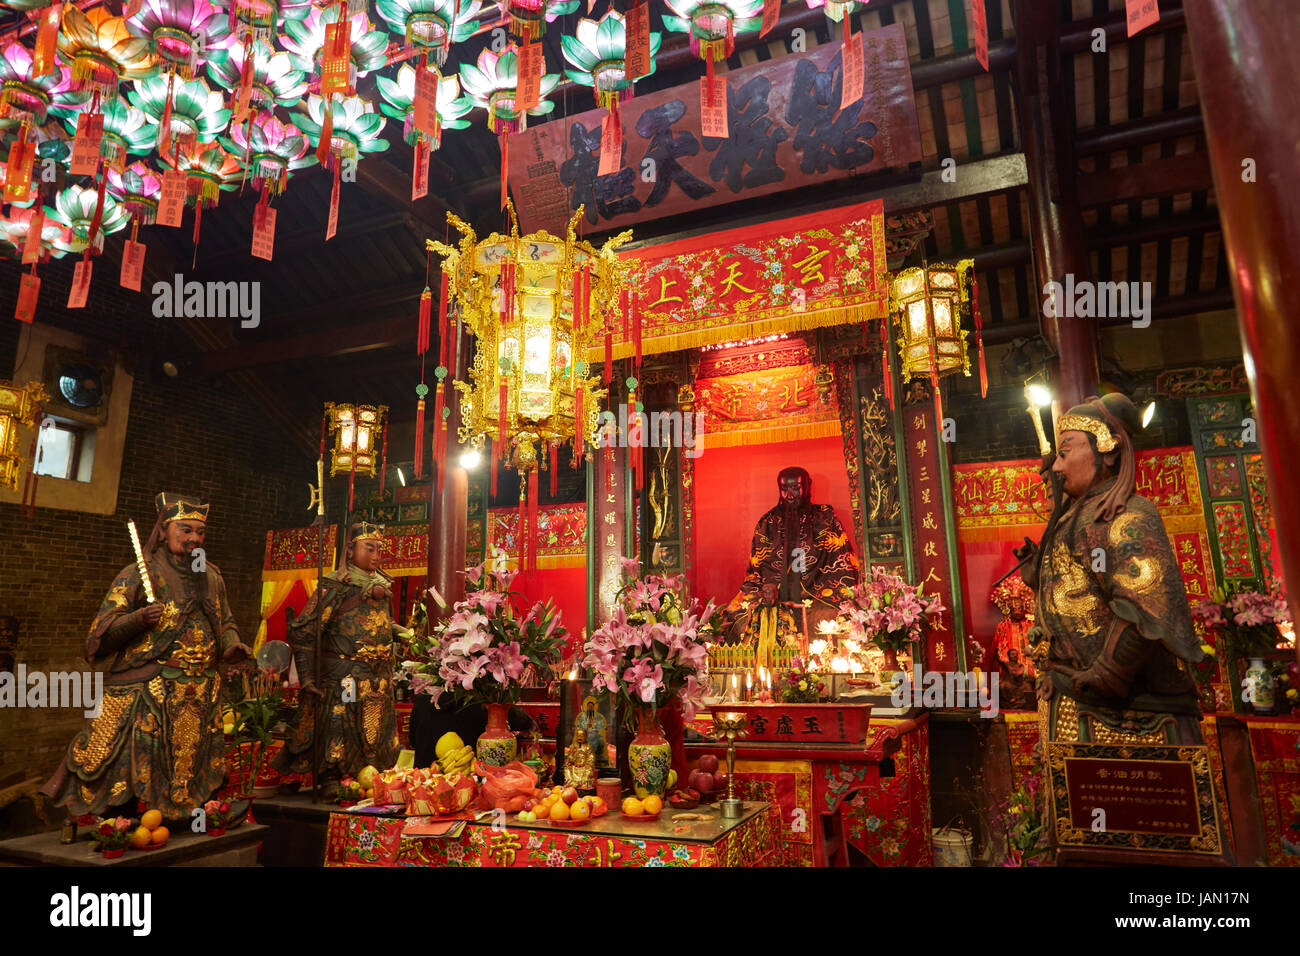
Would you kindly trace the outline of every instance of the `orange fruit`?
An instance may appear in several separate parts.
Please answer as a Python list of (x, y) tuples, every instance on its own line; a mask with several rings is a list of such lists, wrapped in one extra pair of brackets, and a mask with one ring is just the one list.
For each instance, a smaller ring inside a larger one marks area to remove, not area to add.
[(622, 812), (627, 815), (632, 816), (642, 815), (645, 811), (641, 800), (634, 796), (630, 796), (625, 798), (622, 804)]
[(591, 815), (590, 804), (584, 801), (578, 801), (569, 807), (570, 815), (571, 819), (576, 821), (589, 819)]
[(163, 818), (159, 810), (154, 809), (146, 811), (141, 818), (141, 825), (148, 830), (152, 831), (161, 826)]
[(170, 835), (168, 828), (160, 825), (151, 831), (150, 838), (151, 842), (156, 845), (162, 845), (167, 841)]
[(570, 820), (572, 807), (558, 800), (550, 809), (550, 819), (554, 820), (563, 821)]
[(659, 813), (663, 807), (663, 802), (661, 797), (655, 794), (649, 794), (642, 802), (644, 812), (649, 815), (653, 815)]
[(130, 840), (130, 844), (133, 848), (142, 849), (148, 846), (151, 841), (151, 835), (149, 830), (143, 826), (138, 826), (132, 833)]
[(542, 802), (534, 807), (533, 811), (536, 815), (538, 819), (548, 819), (551, 814), (552, 805), (546, 802)]
[(592, 816), (597, 817), (603, 815), (607, 809), (604, 799), (596, 795), (595, 797), (589, 798), (591, 803)]

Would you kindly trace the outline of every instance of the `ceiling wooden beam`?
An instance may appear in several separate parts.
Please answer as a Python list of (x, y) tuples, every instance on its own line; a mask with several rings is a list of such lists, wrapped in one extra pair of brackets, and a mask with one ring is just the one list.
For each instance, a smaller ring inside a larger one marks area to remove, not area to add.
[(266, 365), (317, 359), (332, 356), (359, 353), (403, 344), (414, 346), (417, 329), (417, 315), (412, 313), (385, 320), (301, 335), (206, 351), (199, 359), (193, 372), (200, 375), (224, 373)]
[(1205, 151), (1152, 160), (1138, 164), (1110, 168), (1102, 172), (1080, 175), (1077, 181), (1078, 198), (1081, 206), (1090, 207), (1211, 189), (1213, 182), (1208, 155)]

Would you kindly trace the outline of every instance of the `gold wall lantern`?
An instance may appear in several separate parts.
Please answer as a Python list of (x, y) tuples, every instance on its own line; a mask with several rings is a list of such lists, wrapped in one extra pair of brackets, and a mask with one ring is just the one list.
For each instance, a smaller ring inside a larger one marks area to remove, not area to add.
[(326, 403), (325, 408), (329, 428), (334, 437), (330, 463), (330, 478), (347, 471), (372, 477), (376, 474), (379, 452), (380, 437), (386, 423), (387, 406), (375, 406)]
[(894, 274), (891, 291), (891, 306), (899, 332), (900, 364), (904, 382), (920, 377), (929, 378), (934, 382), (947, 375), (959, 372), (969, 376), (971, 365), (963, 316), (971, 311), (971, 277), (973, 273), (973, 259), (963, 259), (955, 265), (940, 263), (906, 269)]
[(19, 428), (34, 426), (40, 404), (50, 400), (41, 383), (34, 381), (23, 387), (8, 381), (0, 381), (0, 486), (16, 491), (18, 475), (22, 472), (25, 458), (18, 448)]

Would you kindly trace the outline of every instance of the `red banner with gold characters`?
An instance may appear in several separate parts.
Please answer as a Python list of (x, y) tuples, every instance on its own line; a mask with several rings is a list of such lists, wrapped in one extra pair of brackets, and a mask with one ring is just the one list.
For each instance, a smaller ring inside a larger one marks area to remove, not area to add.
[(826, 383), (826, 399), (819, 396), (816, 365), (802, 364), (740, 373), (698, 380), (696, 384), (696, 410), (703, 413), (702, 429), (705, 436), (703, 447), (716, 448), (823, 437), (840, 434), (839, 412)]
[(907, 479), (909, 488), (916, 582), (925, 594), (939, 594), (946, 611), (931, 618), (931, 626), (925, 636), (925, 669), (937, 671), (956, 670), (959, 663), (953, 612), (953, 583), (950, 575), (948, 535), (943, 502), (944, 491), (937, 444), (942, 438), (935, 430), (933, 404), (927, 401), (904, 409), (903, 416)]
[[(318, 543), (318, 531), (316, 527), (306, 527), (272, 530), (267, 532), (262, 581), (289, 580), (310, 577), (314, 579), (318, 565), (317, 549)], [(325, 528), (323, 545), (324, 555), (323, 569), (328, 572), (334, 568), (337, 545), (338, 525), (331, 524)]]
[[(538, 567), (542, 569), (562, 567), (580, 567), (586, 564), (586, 503), (565, 503), (538, 506)], [(498, 547), (510, 556), (518, 553), (518, 537), (519, 515), (517, 507), (491, 508), (488, 513), (489, 539), (487, 551), (489, 558)]]
[[(772, 333), (867, 321), (887, 316), (889, 292), (882, 199), (860, 204), (716, 233), (668, 244), (649, 246), (624, 253), (632, 262), (625, 301), (615, 305), (614, 358), (635, 354), (635, 327), (639, 324), (643, 355), (740, 340)], [(603, 361), (603, 341), (587, 355), (590, 362)]]

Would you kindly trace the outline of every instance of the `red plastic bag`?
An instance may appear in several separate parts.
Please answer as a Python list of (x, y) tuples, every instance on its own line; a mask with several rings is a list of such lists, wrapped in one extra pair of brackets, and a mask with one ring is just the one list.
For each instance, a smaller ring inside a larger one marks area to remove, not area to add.
[(504, 766), (490, 766), (476, 761), (474, 767), (475, 773), (485, 779), (480, 789), (479, 804), (482, 809), (502, 809), (508, 812), (522, 811), (524, 802), (532, 797), (537, 783), (537, 774), (517, 759)]

